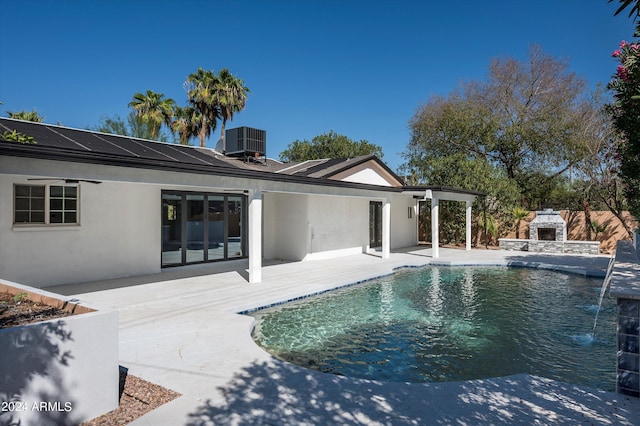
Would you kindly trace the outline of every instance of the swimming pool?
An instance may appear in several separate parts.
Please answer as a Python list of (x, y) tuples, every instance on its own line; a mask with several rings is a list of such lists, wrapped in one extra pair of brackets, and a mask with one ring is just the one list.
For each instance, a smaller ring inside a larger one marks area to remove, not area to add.
[(615, 301), (605, 297), (599, 316), (595, 339), (591, 336), (602, 280), (540, 269), (495, 267), (429, 267), (402, 271), (390, 276), (251, 313), (257, 320), (253, 335), (255, 341), (277, 358), (320, 371), (346, 376), (396, 382), (431, 382), (468, 380), (527, 373), (610, 391), (615, 390)]

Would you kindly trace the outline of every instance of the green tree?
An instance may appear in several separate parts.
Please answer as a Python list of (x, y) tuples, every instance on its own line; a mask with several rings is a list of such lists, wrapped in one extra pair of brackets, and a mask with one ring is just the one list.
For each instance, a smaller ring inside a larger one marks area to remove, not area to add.
[(518, 206), (513, 209), (512, 213), (515, 220), (516, 221), (515, 226), (515, 238), (518, 239), (520, 238), (519, 234), (521, 221), (527, 218), (529, 214), (529, 211), (519, 206)]
[(487, 81), (466, 83), (447, 97), (433, 97), (426, 105), (421, 105), (410, 121), (411, 137), (409, 152), (424, 152), (428, 157), (436, 158), (456, 153), (464, 153), (471, 158), (482, 158), (504, 169), (508, 178), (512, 179), (531, 171), (554, 168), (558, 174), (567, 169), (581, 157), (578, 135), (581, 123), (576, 106), (578, 98), (584, 87), (584, 82), (568, 70), (566, 62), (557, 60), (543, 53), (539, 47), (533, 46), (530, 50), (528, 60), (522, 62), (512, 58), (492, 60)]
[(134, 93), (132, 101), (128, 104), (143, 122), (147, 123), (151, 132), (151, 139), (157, 140), (160, 134), (160, 129), (163, 124), (170, 126), (174, 112), (175, 102), (172, 98), (165, 98), (164, 94), (154, 92), (148, 89), (145, 94), (141, 93)]
[[(594, 208), (600, 210), (609, 210), (617, 219), (631, 238), (632, 232), (623, 216), (624, 211), (629, 209), (623, 191), (624, 186), (620, 173), (619, 151), (623, 142), (615, 128), (607, 109), (602, 89), (598, 88), (592, 95), (592, 107), (584, 110), (585, 122), (590, 124), (585, 129), (583, 140), (586, 155), (583, 160), (576, 164), (575, 173), (578, 179), (577, 188), (582, 197), (582, 207), (588, 225), (590, 220), (590, 211)], [(590, 238), (590, 226), (587, 225), (586, 229), (588, 241)]]
[(636, 0), (609, 0), (608, 3), (612, 3), (617, 1), (621, 4), (618, 9), (614, 14), (615, 17), (628, 7), (631, 7), (630, 11), (628, 16), (631, 17), (635, 15), (634, 19), (640, 18), (640, 1)]
[[(620, 175), (624, 183), (624, 191), (631, 213), (636, 217), (640, 216), (640, 116), (637, 112), (640, 108), (640, 41), (630, 42), (622, 41), (612, 55), (619, 63), (616, 72), (607, 87), (612, 90), (614, 99), (607, 109), (622, 140), (619, 146), (617, 153), (620, 164)], [(640, 1), (622, 0), (616, 15), (631, 5), (631, 12), (629, 16), (634, 16), (634, 20), (638, 19), (640, 8)], [(636, 27), (636, 36), (640, 36), (640, 21)]]
[(113, 117), (104, 116), (100, 119), (100, 123), (96, 126), (90, 128), (90, 130), (94, 130), (99, 132), (119, 135), (143, 139), (156, 140), (163, 142), (168, 142), (168, 138), (166, 134), (161, 132), (157, 137), (153, 137), (152, 130), (149, 123), (142, 120), (138, 114), (132, 111), (127, 117), (126, 121), (117, 115)]
[(603, 233), (607, 230), (608, 224), (609, 223), (605, 223), (601, 224), (597, 221), (594, 221), (590, 223), (590, 227), (591, 227), (595, 234), (594, 239), (597, 240), (598, 234)]
[(219, 80), (213, 71), (198, 68), (197, 72), (190, 74), (185, 81), (185, 87), (187, 91), (188, 101), (193, 109), (192, 120), (193, 126), (200, 141), (200, 147), (206, 147), (206, 139), (217, 126), (217, 119), (222, 116), (217, 97), (216, 90), (219, 85)]
[(225, 129), (227, 120), (232, 120), (235, 113), (243, 110), (246, 104), (247, 94), (250, 92), (248, 88), (244, 86), (244, 82), (230, 73), (228, 69), (224, 68), (219, 71), (215, 88), (215, 97), (220, 113), (222, 119), (221, 134), (221, 138), (223, 142), (223, 152), (226, 151), (226, 146)]
[(382, 148), (365, 140), (356, 141), (351, 139), (346, 136), (338, 134), (332, 131), (314, 137), (311, 141), (305, 140), (301, 141), (297, 140), (289, 144), (285, 150), (281, 152), (279, 156), (281, 161), (288, 162), (297, 162), (316, 159), (335, 158), (352, 158), (357, 156), (370, 155), (374, 155), (381, 159), (383, 155)]
[[(441, 185), (468, 189), (483, 192), (487, 196), (476, 199), (472, 209), (476, 214), (472, 221), (473, 233), (476, 244), (482, 237), (485, 231), (482, 219), (486, 213), (488, 219), (486, 224), (491, 225), (490, 220), (501, 224), (500, 232), (505, 233), (511, 225), (511, 214), (514, 207), (519, 203), (520, 195), (516, 182), (507, 178), (505, 171), (481, 158), (469, 158), (464, 154), (459, 153), (423, 161), (418, 158), (412, 158), (415, 162), (411, 166), (415, 175), (421, 178), (413, 184)], [(442, 235), (442, 241), (455, 241), (455, 235), (464, 235), (465, 213), (464, 203), (451, 203), (446, 206), (449, 211), (445, 214), (452, 218), (450, 227), (448, 231), (452, 235)], [(443, 211), (443, 224), (445, 215)]]
[[(486, 80), (462, 84), (447, 96), (435, 96), (419, 107), (410, 121), (411, 139), (404, 154), (405, 163), (400, 169), (416, 183), (456, 186), (488, 193), (484, 206), (477, 205), (473, 210), (487, 216), (487, 226), (493, 220), (502, 227), (500, 233), (506, 233), (513, 224), (513, 207), (524, 205), (530, 209), (543, 206), (547, 203), (573, 202), (576, 193), (563, 175), (586, 156), (583, 144), (585, 125), (583, 93), (585, 83), (568, 69), (567, 63), (547, 55), (537, 46), (532, 46), (525, 62), (510, 58), (492, 60)], [(479, 229), (484, 232), (484, 223)]]
[(180, 144), (189, 146), (191, 138), (197, 136), (197, 130), (194, 124), (194, 116), (195, 110), (191, 107), (184, 107), (184, 108), (177, 106), (175, 110), (174, 116), (170, 126), (172, 131), (178, 134)]
[(22, 110), (24, 111), (12, 112), (7, 111), (8, 117), (15, 119), (21, 120), (42, 123), (45, 117), (41, 115), (34, 110), (30, 111)]

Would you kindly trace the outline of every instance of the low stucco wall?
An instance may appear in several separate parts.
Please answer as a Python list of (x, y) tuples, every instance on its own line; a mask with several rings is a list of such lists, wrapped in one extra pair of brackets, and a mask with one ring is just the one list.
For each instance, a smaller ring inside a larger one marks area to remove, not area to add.
[(104, 311), (83, 304), (78, 300), (3, 280), (0, 284), (0, 291), (12, 294), (27, 293), (30, 300), (53, 305), (74, 313), (74, 315), (22, 326), (0, 329), (0, 402), (2, 406), (0, 412), (0, 424), (19, 424), (28, 425), (51, 424), (75, 424), (95, 417), (117, 408), (119, 402), (118, 311)]

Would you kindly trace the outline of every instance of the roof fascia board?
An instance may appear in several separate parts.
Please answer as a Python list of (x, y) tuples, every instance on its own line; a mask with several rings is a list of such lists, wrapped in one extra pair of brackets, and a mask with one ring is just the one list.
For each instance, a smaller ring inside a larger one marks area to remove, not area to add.
[(408, 194), (412, 194), (425, 200), (436, 198), (444, 200), (459, 201), (466, 201), (473, 202), (478, 197), (483, 197), (487, 194), (478, 191), (468, 190), (443, 186), (412, 186), (403, 188), (403, 193)]

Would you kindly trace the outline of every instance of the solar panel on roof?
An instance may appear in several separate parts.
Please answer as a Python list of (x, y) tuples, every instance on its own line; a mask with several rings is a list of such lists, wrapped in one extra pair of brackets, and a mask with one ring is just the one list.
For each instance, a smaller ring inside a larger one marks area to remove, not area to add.
[(201, 164), (214, 165), (215, 159), (205, 154), (198, 151), (197, 149), (180, 145), (168, 145), (173, 151), (178, 152), (189, 157), (191, 162), (194, 164)]
[(321, 164), (328, 160), (325, 159), (321, 159), (317, 160), (308, 160), (298, 164), (292, 166), (286, 167), (279, 171), (287, 174), (294, 175), (300, 173), (302, 173), (308, 169), (308, 168), (312, 167), (316, 164)]
[(345, 161), (345, 159), (341, 158), (339, 159), (330, 159), (321, 163), (322, 164), (314, 165), (304, 170), (294, 173), (298, 175), (308, 176), (320, 170), (327, 169), (332, 166), (340, 163)]
[(87, 151), (83, 147), (67, 139), (61, 137), (52, 132), (44, 125), (40, 125), (28, 122), (8, 120), (3, 122), (4, 126), (23, 134), (33, 137), (36, 143), (40, 146), (52, 147)]
[[(202, 156), (214, 165), (220, 167), (238, 167), (244, 165), (253, 165), (250, 163), (246, 163), (240, 160), (239, 162), (235, 163), (237, 161), (237, 158), (230, 157), (226, 157), (222, 154), (217, 153), (211, 149), (196, 147), (195, 146), (194, 150), (197, 154)], [(232, 162), (225, 161), (225, 159), (232, 161)], [(216, 157), (220, 155), (221, 158)]]
[(130, 149), (131, 148), (122, 143), (122, 141), (127, 139), (112, 137), (103, 137), (99, 134), (91, 133), (91, 137), (102, 143), (106, 143), (110, 145), (115, 146), (124, 151), (130, 155), (136, 157), (141, 157), (136, 152)]
[[(172, 145), (160, 143), (156, 144), (153, 144), (152, 149), (156, 150), (166, 156), (172, 159), (181, 163), (196, 164), (202, 164), (201, 162), (197, 162), (191, 157), (182, 153), (181, 151), (174, 150)], [(144, 143), (140, 141), (139, 143)]]
[(128, 152), (132, 155), (140, 158), (167, 161), (176, 161), (175, 158), (169, 157), (153, 149), (154, 143), (150, 142), (139, 141), (131, 138), (114, 135), (100, 134), (92, 134), (96, 138), (117, 145)]
[(103, 154), (107, 157), (117, 157), (155, 161), (171, 162), (201, 166), (232, 167), (227, 163), (216, 158), (214, 154), (208, 150), (189, 146), (175, 145), (165, 143), (114, 135), (50, 125), (9, 119), (0, 118), (0, 133), (6, 130), (19, 132), (33, 137), (39, 146), (79, 151), (94, 154)]
[(119, 145), (96, 138), (92, 133), (73, 129), (61, 128), (50, 128), (50, 130), (75, 141), (93, 152), (99, 153), (103, 153), (111, 155), (121, 155), (134, 157), (136, 155), (124, 149)]

